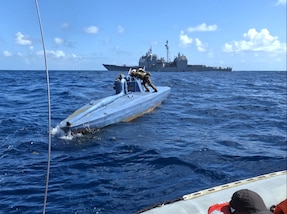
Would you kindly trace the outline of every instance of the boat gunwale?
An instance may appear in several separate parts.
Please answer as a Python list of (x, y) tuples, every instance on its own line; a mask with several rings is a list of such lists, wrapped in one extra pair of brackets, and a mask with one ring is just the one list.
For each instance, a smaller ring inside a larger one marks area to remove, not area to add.
[[(186, 201), (212, 194), (220, 191), (229, 189), (243, 185), (252, 183), (257, 181), (261, 181), (270, 178), (274, 178), (278, 176), (282, 176), (287, 176), (287, 172), (287, 170), (281, 170), (283, 171), (279, 171), (261, 175), (250, 178), (239, 180), (232, 182), (226, 184), (220, 185), (206, 189), (192, 193), (184, 195), (181, 197), (171, 200), (170, 200), (150, 206), (140, 210), (135, 214), (138, 214), (148, 212), (154, 209), (163, 207), (166, 205), (170, 205), (174, 203), (182, 201)], [(287, 181), (287, 177), (286, 177), (286, 179)]]

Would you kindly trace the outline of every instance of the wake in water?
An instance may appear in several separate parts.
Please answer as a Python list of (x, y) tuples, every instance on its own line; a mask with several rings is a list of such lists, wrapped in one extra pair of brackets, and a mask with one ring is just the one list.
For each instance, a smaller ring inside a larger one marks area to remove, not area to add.
[(99, 129), (90, 129), (85, 131), (85, 133), (81, 132), (74, 133), (70, 131), (69, 132), (65, 132), (61, 129), (59, 125), (57, 125), (57, 126), (51, 129), (51, 135), (54, 137), (56, 137), (63, 140), (71, 141), (77, 138), (87, 137), (85, 136), (90, 135), (92, 135), (99, 132)]
[(58, 124), (55, 128), (52, 128), (51, 133), (52, 136), (55, 137), (56, 137), (63, 140), (68, 140), (70, 141), (76, 138), (77, 137), (82, 137), (83, 135), (82, 133), (78, 133), (74, 134), (70, 131), (68, 132), (67, 133), (62, 130), (59, 126)]

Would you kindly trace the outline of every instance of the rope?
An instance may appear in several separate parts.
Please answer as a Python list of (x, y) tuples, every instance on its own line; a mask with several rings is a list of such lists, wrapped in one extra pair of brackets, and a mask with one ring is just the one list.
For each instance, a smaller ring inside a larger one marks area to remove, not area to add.
[(35, 0), (35, 4), (36, 6), (39, 24), (41, 34), (42, 44), (44, 56), (45, 65), (46, 75), (47, 92), (48, 102), (48, 154), (47, 167), (46, 180), (45, 191), (43, 209), (43, 214), (45, 214), (46, 210), (47, 198), (48, 191), (49, 177), (50, 170), (51, 150), (51, 110), (50, 91), (49, 74), (47, 62), (46, 50), (45, 46), (43, 28), (42, 30), (42, 25), (41, 21), (40, 12), (38, 4), (38, 0)]

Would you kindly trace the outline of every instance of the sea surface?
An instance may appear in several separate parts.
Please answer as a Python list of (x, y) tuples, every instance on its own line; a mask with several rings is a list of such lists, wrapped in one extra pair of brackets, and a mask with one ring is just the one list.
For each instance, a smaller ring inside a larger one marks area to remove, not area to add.
[[(46, 213), (80, 213), (115, 214), (135, 213), (141, 209), (197, 191), (226, 183), (264, 174), (287, 169), (286, 132), (287, 128), (286, 113), (286, 71), (236, 71), (232, 72), (188, 72), (152, 73), (152, 81), (157, 86), (171, 86), (171, 94), (162, 104), (152, 112), (128, 123), (123, 122), (106, 127), (86, 135), (67, 138), (57, 135), (52, 135), (51, 169)], [(48, 152), (48, 110), (47, 91), (45, 71), (0, 71), (0, 214), (22, 214), (41, 213), (43, 208)], [(50, 71), (52, 126), (54, 131), (60, 122), (77, 109), (93, 100), (114, 94), (113, 82), (120, 72), (96, 71)]]

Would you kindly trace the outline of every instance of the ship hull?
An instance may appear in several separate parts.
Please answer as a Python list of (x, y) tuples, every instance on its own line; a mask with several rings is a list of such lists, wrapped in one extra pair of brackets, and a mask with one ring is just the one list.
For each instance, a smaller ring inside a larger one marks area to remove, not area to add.
[(125, 72), (129, 71), (130, 67), (132, 70), (133, 68), (137, 69), (141, 67), (139, 66), (130, 66), (122, 65), (124, 66), (115, 65), (107, 64), (103, 64), (104, 67), (109, 71), (121, 71)]
[[(145, 67), (145, 70), (155, 72), (199, 72), (210, 71), (214, 71), (231, 72), (232, 68), (211, 67), (203, 66), (196, 66), (190, 65), (188, 66), (183, 68), (173, 67)], [(135, 69), (143, 67), (144, 66), (123, 66), (113, 65), (103, 64), (104, 67), (109, 71), (127, 71), (131, 68), (135, 68)]]
[(205, 67), (200, 66), (196, 66), (190, 65), (189, 66), (181, 68), (175, 67), (170, 67), (152, 68), (146, 68), (146, 70), (157, 72), (197, 72), (214, 71), (219, 71), (230, 72), (233, 70), (230, 68), (225, 68), (215, 67), (211, 67), (203, 66)]

